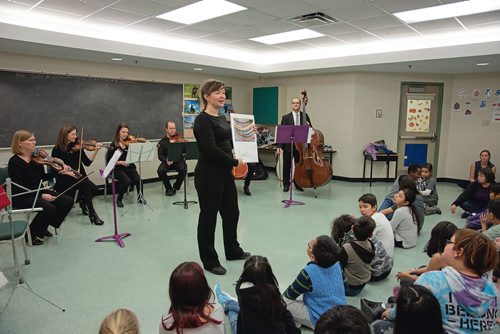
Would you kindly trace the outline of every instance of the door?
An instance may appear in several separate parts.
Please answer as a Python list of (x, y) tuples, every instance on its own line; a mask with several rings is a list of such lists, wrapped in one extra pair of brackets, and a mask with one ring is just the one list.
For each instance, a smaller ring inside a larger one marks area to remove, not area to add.
[(438, 153), (439, 147), (439, 134), (442, 110), (442, 104), (443, 84), (439, 83), (405, 83), (403, 82), (401, 86), (399, 131), (398, 136), (399, 169), (398, 174), (406, 174), (408, 166), (413, 163), (421, 165), (428, 162), (433, 164), (433, 173), (435, 178), (437, 175)]

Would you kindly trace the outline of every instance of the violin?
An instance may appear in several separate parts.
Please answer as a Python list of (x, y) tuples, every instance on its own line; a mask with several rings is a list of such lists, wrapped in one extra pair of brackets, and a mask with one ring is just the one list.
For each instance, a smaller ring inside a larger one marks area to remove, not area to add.
[(185, 139), (178, 133), (177, 133), (171, 137), (169, 137), (169, 142), (171, 143), (185, 142), (189, 141)]
[[(90, 151), (96, 151), (98, 142), (94, 140), (81, 141), (79, 137), (78, 137), (75, 142), (71, 148), (72, 153), (73, 152), (77, 152), (83, 149)], [(102, 145), (102, 147), (108, 147), (108, 145)]]
[[(35, 149), (35, 150), (32, 155), (32, 161), (38, 164), (47, 165), (48, 165), (55, 170), (59, 172), (63, 170), (65, 165), (63, 161), (61, 159), (52, 157), (47, 154), (47, 152), (41, 149)], [(69, 170), (73, 172), (76, 178), (81, 178), (82, 176), (79, 172), (71, 168)]]
[(130, 135), (126, 138), (128, 139), (123, 140), (122, 142), (125, 146), (129, 146), (129, 144), (134, 143), (145, 143), (146, 141), (146, 139), (144, 138), (136, 137), (134, 136)]
[(245, 179), (248, 173), (249, 168), (247, 163), (244, 163), (240, 166), (233, 167), (232, 172), (233, 178), (237, 180), (240, 180)]

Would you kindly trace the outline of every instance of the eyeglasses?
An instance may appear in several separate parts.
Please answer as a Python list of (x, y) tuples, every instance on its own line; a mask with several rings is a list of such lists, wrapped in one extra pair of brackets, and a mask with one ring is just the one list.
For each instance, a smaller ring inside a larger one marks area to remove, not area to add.
[(449, 239), (447, 239), (446, 242), (447, 246), (449, 244), (455, 244), (455, 242)]

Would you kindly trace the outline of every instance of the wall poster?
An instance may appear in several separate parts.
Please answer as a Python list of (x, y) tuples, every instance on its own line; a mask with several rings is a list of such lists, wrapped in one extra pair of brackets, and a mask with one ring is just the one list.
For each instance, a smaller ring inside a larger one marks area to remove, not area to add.
[(406, 132), (416, 132), (427, 133), (429, 132), (431, 105), (432, 100), (428, 99), (410, 99), (410, 97), (407, 101), (406, 126)]

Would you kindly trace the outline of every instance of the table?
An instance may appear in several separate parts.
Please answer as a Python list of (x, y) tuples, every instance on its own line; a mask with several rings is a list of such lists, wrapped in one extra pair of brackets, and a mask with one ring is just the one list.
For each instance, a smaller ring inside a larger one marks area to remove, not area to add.
[(398, 164), (398, 154), (389, 154), (377, 153), (376, 156), (376, 160), (373, 159), (373, 158), (371, 154), (364, 154), (364, 158), (363, 175), (362, 182), (365, 182), (366, 162), (367, 160), (371, 161), (370, 168), (370, 186), (372, 185), (373, 177), (372, 178), (373, 168), (373, 162), (376, 161), (375, 162), (379, 161), (386, 162), (386, 169), (387, 167), (386, 176), (386, 182), (390, 181), (389, 180), (389, 172), (390, 162), (395, 162), (395, 178), (397, 178)]

